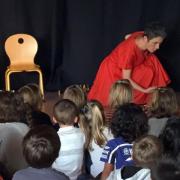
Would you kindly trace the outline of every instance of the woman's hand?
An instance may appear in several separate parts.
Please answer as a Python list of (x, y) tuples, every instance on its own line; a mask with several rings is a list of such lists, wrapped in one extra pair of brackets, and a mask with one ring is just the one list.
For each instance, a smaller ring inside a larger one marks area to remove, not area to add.
[(144, 93), (151, 93), (158, 87), (150, 87), (146, 89), (145, 88)]

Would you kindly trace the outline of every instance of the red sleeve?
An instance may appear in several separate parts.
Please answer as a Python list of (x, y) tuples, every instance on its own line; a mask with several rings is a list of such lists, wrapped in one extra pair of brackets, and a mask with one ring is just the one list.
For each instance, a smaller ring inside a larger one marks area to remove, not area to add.
[(141, 35), (145, 32), (141, 31), (139, 32), (132, 33), (132, 34), (129, 38), (124, 41), (118, 46), (116, 52), (117, 50), (117, 55), (119, 60), (118, 61), (118, 67), (122, 69), (133, 69), (135, 66), (135, 61), (137, 60), (136, 57), (137, 59), (136, 53), (137, 47), (135, 43), (135, 38)]
[(116, 60), (117, 58), (118, 62), (117, 64), (120, 69), (132, 69), (134, 67), (135, 55), (135, 49), (134, 45), (135, 47), (134, 39), (129, 39), (127, 40), (126, 40), (117, 47), (115, 55), (116, 55)]

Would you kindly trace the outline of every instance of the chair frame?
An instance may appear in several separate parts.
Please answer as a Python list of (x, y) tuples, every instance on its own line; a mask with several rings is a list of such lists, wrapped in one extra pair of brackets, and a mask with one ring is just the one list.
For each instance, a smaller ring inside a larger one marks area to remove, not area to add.
[[(9, 45), (7, 44), (11, 42), (7, 42), (11, 40), (9, 39), (16, 38), (18, 42), (19, 39), (23, 39), (23, 44), (25, 39), (26, 41), (26, 38), (30, 38), (36, 43), (35, 46), (34, 54), (32, 54), (35, 56), (37, 52), (38, 46), (36, 39), (32, 36), (28, 34), (16, 34), (9, 36), (5, 42), (5, 51), (10, 60), (10, 64), (7, 68), (5, 72), (5, 89), (8, 91), (12, 90), (11, 89), (10, 80), (10, 76), (12, 73), (25, 72), (37, 72), (39, 76), (39, 87), (44, 100), (44, 94), (43, 77), (42, 72), (39, 65), (34, 64), (34, 57), (32, 56), (30, 59), (32, 62), (30, 67), (26, 68), (26, 67), (16, 68), (16, 64), (13, 67), (12, 59), (12, 55), (10, 55), (9, 50), (10, 49), (12, 45)], [(19, 41), (18, 43), (20, 44)], [(17, 60), (16, 58), (15, 60)], [(21, 52), (21, 49), (20, 50)], [(17, 66), (18, 67), (18, 64)]]

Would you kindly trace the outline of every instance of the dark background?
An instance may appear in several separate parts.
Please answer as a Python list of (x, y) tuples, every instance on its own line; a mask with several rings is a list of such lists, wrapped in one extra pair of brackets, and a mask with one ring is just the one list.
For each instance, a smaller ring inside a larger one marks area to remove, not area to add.
[[(39, 43), (39, 47), (35, 62), (41, 66), (44, 76), (44, 83), (46, 91), (53, 91), (64, 88), (69, 85), (76, 83), (80, 84), (85, 83), (91, 85), (95, 77), (99, 65), (103, 58), (123, 39), (126, 34), (134, 31), (141, 30), (147, 22), (154, 21), (160, 21), (165, 25), (168, 35), (157, 54), (161, 62), (167, 71), (172, 81), (171, 85), (176, 91), (180, 91), (180, 79), (178, 78), (180, 74), (179, 70), (180, 64), (180, 0), (116, 0), (5, 0), (1, 0), (0, 13), (0, 88), (4, 90), (4, 73), (9, 62), (4, 50), (4, 43), (7, 37), (15, 33), (27, 33), (33, 35)], [(37, 75), (34, 73), (23, 73), (12, 75), (13, 90), (30, 81), (37, 82)]]

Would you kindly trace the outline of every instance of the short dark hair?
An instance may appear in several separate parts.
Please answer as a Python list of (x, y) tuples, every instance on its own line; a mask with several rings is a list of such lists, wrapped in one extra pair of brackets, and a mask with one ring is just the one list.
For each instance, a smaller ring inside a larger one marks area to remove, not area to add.
[(47, 125), (41, 125), (31, 129), (26, 135), (23, 140), (23, 153), (25, 158), (27, 162), (31, 167), (38, 168), (44, 168), (51, 167), (52, 164), (58, 156), (60, 148), (60, 140), (58, 135), (56, 131), (51, 127)]
[(66, 125), (70, 125), (74, 124), (74, 119), (79, 116), (79, 111), (76, 105), (71, 101), (67, 99), (63, 99), (59, 101), (54, 105), (53, 112), (54, 116), (56, 119), (58, 123)]
[(151, 168), (151, 179), (154, 180), (179, 180), (180, 178), (180, 163), (176, 160), (172, 158), (168, 157), (165, 157), (159, 161), (158, 162), (156, 165)]
[(144, 36), (148, 36), (147, 37), (149, 40), (153, 38), (160, 37), (164, 38), (162, 39), (166, 38), (167, 34), (165, 30), (165, 28), (160, 22), (154, 21), (155, 22), (151, 22), (147, 24), (146, 25), (144, 29)]
[(148, 120), (146, 115), (140, 106), (132, 103), (127, 103), (129, 104), (120, 105), (116, 110), (113, 115), (111, 125), (111, 129), (113, 134), (115, 138), (120, 137), (121, 137), (126, 141), (130, 143), (131, 143), (137, 138), (147, 133), (148, 131)]

